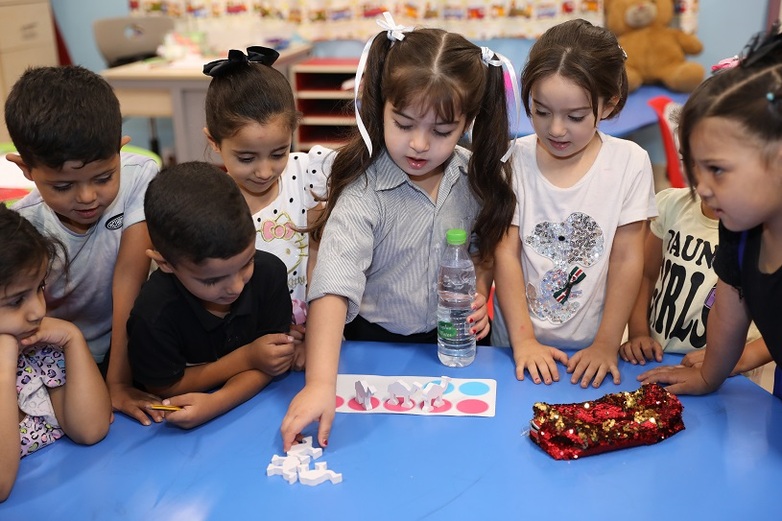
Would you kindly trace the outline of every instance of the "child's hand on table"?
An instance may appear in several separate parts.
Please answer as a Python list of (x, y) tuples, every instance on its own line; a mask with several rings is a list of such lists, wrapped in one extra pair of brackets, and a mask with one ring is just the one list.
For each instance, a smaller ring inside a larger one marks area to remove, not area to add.
[(641, 374), (637, 378), (642, 384), (653, 383), (668, 384), (665, 389), (674, 394), (681, 394), (696, 395), (705, 394), (715, 390), (718, 386), (709, 385), (703, 378), (700, 367), (687, 367), (679, 365), (677, 366), (663, 366), (652, 369)]
[(567, 354), (560, 350), (552, 347), (541, 344), (533, 338), (524, 342), (521, 348), (513, 350), (516, 372), (516, 378), (519, 380), (524, 380), (524, 371), (529, 372), (530, 376), (535, 384), (543, 382), (547, 385), (560, 380), (556, 363), (568, 364), (568, 359)]
[(659, 343), (649, 336), (642, 336), (633, 338), (621, 345), (619, 353), (621, 357), (624, 361), (632, 363), (634, 365), (638, 364), (645, 365), (647, 360), (654, 360), (658, 362), (662, 362), (663, 350)]
[(281, 425), (281, 431), (284, 451), (288, 451), (300, 435), (304, 428), (313, 422), (319, 421), (318, 435), (317, 437), (319, 445), (324, 448), (328, 446), (328, 439), (335, 414), (336, 400), (336, 390), (334, 385), (307, 384), (292, 400)]
[(607, 375), (611, 373), (614, 383), (618, 385), (621, 381), (618, 365), (617, 348), (603, 343), (595, 343), (573, 354), (567, 364), (567, 372), (572, 374), (571, 383), (575, 384), (580, 382), (582, 388), (588, 387), (590, 380), (595, 388), (599, 387)]
[(155, 411), (163, 414), (166, 421), (175, 425), (183, 429), (190, 429), (199, 425), (215, 417), (220, 411), (216, 411), (213, 403), (216, 398), (214, 393), (206, 393), (195, 392), (174, 396), (162, 401), (163, 406), (172, 406), (181, 408), (180, 410), (170, 411)]
[(151, 404), (159, 403), (161, 399), (157, 396), (123, 383), (113, 383), (108, 386), (113, 410), (119, 411), (135, 419), (143, 425), (151, 425), (148, 416), (155, 422), (159, 423), (165, 418), (161, 411), (152, 410), (147, 407)]

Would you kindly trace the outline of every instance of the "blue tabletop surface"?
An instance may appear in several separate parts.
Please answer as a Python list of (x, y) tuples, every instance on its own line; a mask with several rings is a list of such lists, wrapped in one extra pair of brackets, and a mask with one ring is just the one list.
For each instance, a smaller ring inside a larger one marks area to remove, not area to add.
[[(119, 414), (105, 440), (93, 447), (81, 447), (64, 439), (23, 459), (11, 497), (0, 506), (1, 520), (33, 519), (188, 520), (237, 519), (338, 520), (583, 519), (780, 519), (775, 493), (782, 481), (782, 403), (743, 377), (730, 378), (717, 393), (701, 397), (681, 397), (685, 430), (656, 445), (637, 447), (571, 461), (554, 461), (526, 436), (534, 402), (564, 403), (585, 401), (619, 390), (635, 390), (641, 368), (620, 362), (623, 384), (604, 383), (599, 389), (582, 389), (565, 381), (548, 386), (515, 381), (510, 349), (480, 348), (474, 365), (463, 369), (449, 369), (438, 363), (434, 346), (410, 346), (346, 342), (340, 362), (340, 373), (491, 378), (498, 380), (495, 418), (365, 414), (337, 414), (328, 449), (320, 460), (343, 475), (343, 483), (309, 487), (264, 474), (272, 455), (281, 453), (279, 426), (290, 399), (303, 385), (302, 373), (281, 377), (253, 399), (221, 417), (189, 432), (164, 424), (145, 427)], [(665, 363), (676, 363), (679, 358), (666, 354)]]
[[(624, 107), (617, 117), (600, 122), (598, 126), (600, 130), (610, 135), (621, 137), (636, 131), (646, 126), (657, 123), (657, 117), (654, 111), (648, 104), (649, 99), (659, 96), (665, 96), (682, 105), (686, 100), (689, 94), (676, 93), (659, 86), (645, 85), (640, 87), (629, 95)], [(531, 124), (522, 107), (520, 120), (515, 123), (515, 110), (511, 114), (511, 134), (519, 137), (533, 133)]]

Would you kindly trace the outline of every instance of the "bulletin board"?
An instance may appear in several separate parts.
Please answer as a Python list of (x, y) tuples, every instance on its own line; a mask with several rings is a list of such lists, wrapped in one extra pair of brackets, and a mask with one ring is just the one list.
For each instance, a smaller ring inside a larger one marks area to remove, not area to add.
[[(231, 21), (233, 31), (241, 23), (264, 26), (269, 31), (311, 42), (346, 39), (365, 40), (379, 31), (375, 21), (385, 10), (391, 12), (396, 22), (402, 25), (436, 27), (460, 33), (469, 38), (481, 40), (496, 38), (536, 38), (550, 27), (573, 18), (584, 18), (597, 25), (604, 25), (604, 0), (328, 0), (159, 0), (155, 1), (133, 0), (130, 4), (131, 13), (146, 15), (158, 13), (191, 22), (195, 25), (206, 20), (227, 19)], [(697, 25), (698, 0), (677, 0), (675, 25), (688, 32), (695, 32)]]

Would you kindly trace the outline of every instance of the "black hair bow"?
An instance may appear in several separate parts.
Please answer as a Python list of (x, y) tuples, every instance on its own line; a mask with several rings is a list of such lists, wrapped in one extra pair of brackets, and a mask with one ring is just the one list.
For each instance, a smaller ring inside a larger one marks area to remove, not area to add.
[(777, 54), (782, 48), (782, 34), (780, 34), (780, 23), (776, 20), (769, 30), (765, 32), (761, 31), (752, 36), (744, 48), (740, 56), (740, 67), (749, 67), (762, 60), (767, 56)]
[(273, 49), (260, 46), (247, 47), (247, 56), (240, 50), (233, 49), (228, 52), (228, 58), (211, 61), (203, 66), (203, 73), (213, 78), (223, 76), (238, 66), (252, 62), (272, 66), (279, 56), (279, 52)]

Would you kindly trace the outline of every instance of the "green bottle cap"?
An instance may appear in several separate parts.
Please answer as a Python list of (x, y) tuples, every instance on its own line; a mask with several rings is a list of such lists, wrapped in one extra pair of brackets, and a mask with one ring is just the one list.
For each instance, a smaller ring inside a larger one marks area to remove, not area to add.
[(465, 230), (456, 228), (454, 229), (449, 229), (446, 234), (446, 240), (449, 245), (462, 245), (466, 243), (467, 238), (467, 234)]

